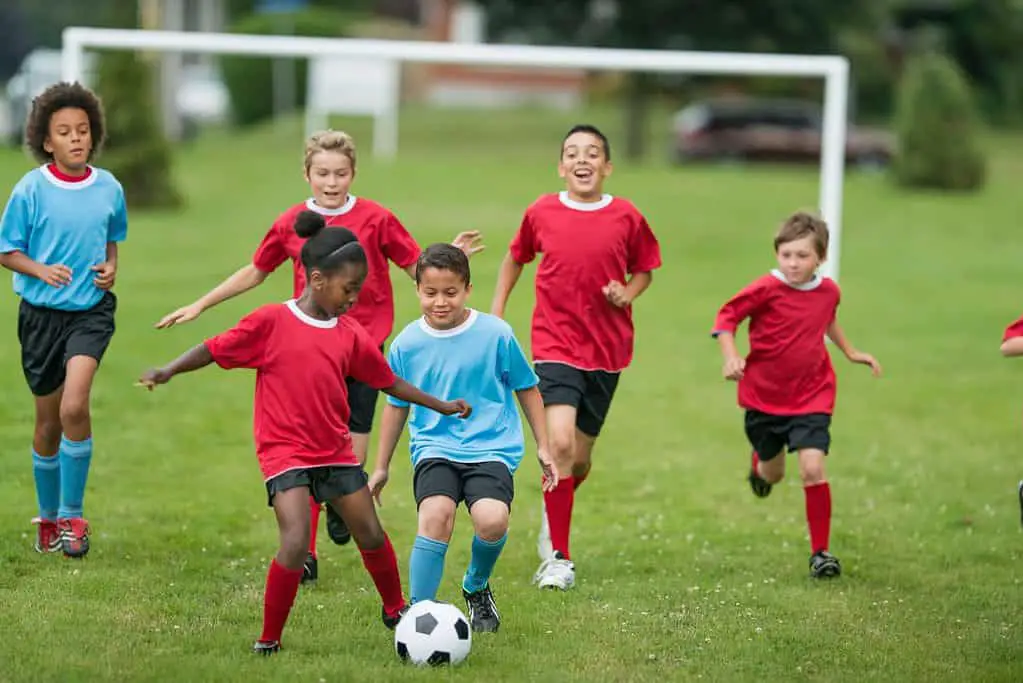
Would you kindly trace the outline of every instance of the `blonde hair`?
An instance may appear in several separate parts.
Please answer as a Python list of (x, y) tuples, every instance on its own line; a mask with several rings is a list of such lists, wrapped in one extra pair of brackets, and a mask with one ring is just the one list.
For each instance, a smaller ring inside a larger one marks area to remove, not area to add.
[(348, 133), (328, 129), (313, 133), (306, 142), (304, 154), (304, 165), (307, 173), (310, 169), (313, 156), (320, 152), (332, 151), (340, 153), (349, 158), (354, 172), (356, 165), (356, 149), (354, 139)]
[(793, 214), (782, 224), (774, 240), (775, 252), (783, 244), (807, 237), (812, 237), (815, 250), (818, 256), (822, 259), (826, 257), (829, 244), (829, 231), (826, 223), (823, 219), (808, 212), (801, 211)]

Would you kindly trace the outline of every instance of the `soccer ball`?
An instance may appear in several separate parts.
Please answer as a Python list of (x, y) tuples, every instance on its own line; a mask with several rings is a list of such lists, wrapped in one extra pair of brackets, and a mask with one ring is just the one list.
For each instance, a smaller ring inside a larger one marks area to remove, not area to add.
[(400, 660), (419, 665), (437, 666), (444, 664), (456, 665), (465, 660), (471, 649), (471, 630), (467, 619), (457, 607), (448, 603), (432, 601), (419, 601), (412, 605), (403, 616), (395, 630), (395, 648)]

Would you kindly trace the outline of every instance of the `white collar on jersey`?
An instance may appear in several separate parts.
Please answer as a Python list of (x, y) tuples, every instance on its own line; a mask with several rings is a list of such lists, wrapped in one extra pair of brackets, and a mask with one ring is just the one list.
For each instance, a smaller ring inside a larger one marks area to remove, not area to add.
[(451, 337), (459, 335), (471, 328), (478, 318), (478, 311), (470, 308), (468, 318), (457, 326), (449, 329), (440, 330), (432, 327), (426, 322), (425, 317), (421, 317), (418, 322), (421, 330), (432, 337), (441, 338)]
[(349, 194), (347, 199), (343, 205), (335, 209), (327, 209), (316, 204), (313, 198), (306, 199), (306, 208), (323, 216), (337, 216), (345, 214), (349, 212), (355, 207), (357, 199), (355, 195)]
[(580, 202), (569, 198), (567, 191), (561, 191), (558, 195), (560, 202), (565, 206), (574, 210), (591, 212), (605, 208), (613, 201), (614, 197), (609, 194), (603, 194), (600, 200), (596, 202)]
[(46, 180), (55, 186), (63, 189), (76, 190), (84, 189), (94, 184), (98, 176), (96, 169), (91, 166), (89, 167), (91, 171), (88, 177), (78, 181), (71, 182), (63, 180), (54, 175), (47, 165), (45, 164), (39, 168)]
[(815, 289), (821, 285), (823, 281), (822, 275), (815, 273), (812, 279), (807, 282), (799, 284), (794, 284), (789, 282), (784, 274), (779, 269), (772, 269), (771, 274), (773, 276), (793, 289), (804, 291), (809, 291)]
[(323, 329), (330, 329), (336, 327), (338, 323), (338, 318), (336, 317), (326, 320), (317, 319), (310, 316), (304, 312), (298, 307), (296, 299), (292, 299), (285, 302), (285, 304), (292, 314), (302, 322), (310, 326)]

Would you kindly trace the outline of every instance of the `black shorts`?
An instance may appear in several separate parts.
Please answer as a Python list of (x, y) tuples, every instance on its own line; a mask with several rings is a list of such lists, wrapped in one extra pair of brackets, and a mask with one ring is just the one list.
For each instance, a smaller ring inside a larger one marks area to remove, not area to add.
[(579, 430), (592, 437), (598, 436), (607, 417), (621, 373), (596, 370), (581, 370), (565, 364), (556, 362), (537, 362), (535, 366), (535, 371), (540, 380), (539, 387), (545, 406), (554, 405), (571, 405), (577, 409), (576, 425)]
[(265, 482), (268, 498), (268, 505), (272, 507), (274, 496), (278, 493), (298, 487), (308, 487), (313, 498), (320, 503), (326, 502), (355, 493), (366, 487), (369, 479), (362, 466), (330, 466), (294, 469), (282, 473)]
[[(350, 432), (358, 434), (369, 434), (372, 428), (379, 391), (372, 387), (350, 377), (346, 379), (350, 412), (349, 427)], [(381, 354), (384, 347), (380, 346)]]
[(111, 292), (106, 292), (100, 301), (92, 308), (81, 311), (67, 311), (35, 306), (23, 300), (20, 305), (18, 320), (18, 332), (24, 376), (32, 393), (37, 396), (47, 396), (63, 386), (66, 376), (66, 364), (71, 357), (82, 355), (101, 361), (115, 332), (116, 296)]
[(513, 475), (503, 463), (491, 461), (470, 463), (462, 463), (440, 458), (427, 458), (419, 462), (415, 468), (413, 478), (413, 489), (417, 507), (426, 498), (439, 495), (449, 497), (457, 504), (464, 501), (469, 510), (479, 500), (484, 498), (495, 499), (505, 503), (510, 510), (514, 495)]
[(750, 443), (761, 461), (771, 460), (785, 449), (789, 453), (804, 449), (816, 449), (828, 454), (830, 446), (830, 434), (831, 414), (815, 413), (791, 416), (777, 416), (754, 410), (747, 410), (745, 416), (745, 432)]

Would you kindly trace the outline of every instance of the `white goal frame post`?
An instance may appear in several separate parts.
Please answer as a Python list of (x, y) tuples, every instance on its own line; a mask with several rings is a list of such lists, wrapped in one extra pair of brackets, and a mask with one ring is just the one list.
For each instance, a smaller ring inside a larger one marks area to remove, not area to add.
[[(838, 279), (842, 226), (842, 207), (847, 128), (849, 62), (845, 57), (834, 55), (817, 56), (716, 52), (558, 47), (544, 46), (357, 39), (344, 39), (128, 29), (105, 29), (70, 26), (63, 31), (62, 78), (70, 82), (81, 79), (85, 49), (95, 49), (238, 55), (290, 58), (328, 59), (335, 65), (346, 59), (361, 65), (374, 61), (394, 67), (402, 62), (480, 66), (492, 66), (721, 75), (775, 76), (823, 78), (825, 82), (820, 170), (819, 209), (831, 232), (829, 256), (822, 274)], [(363, 112), (376, 114), (384, 130), (374, 130), (374, 151), (378, 156), (393, 157), (397, 151), (396, 112)]]

